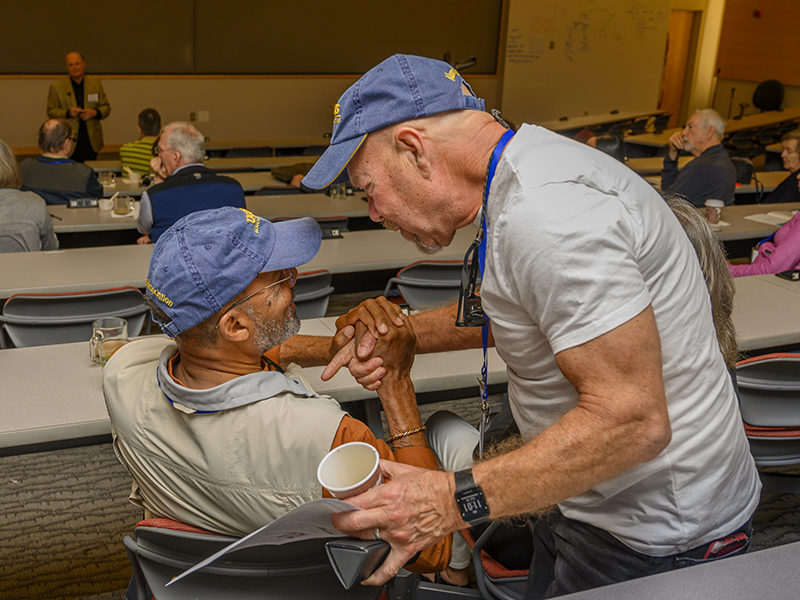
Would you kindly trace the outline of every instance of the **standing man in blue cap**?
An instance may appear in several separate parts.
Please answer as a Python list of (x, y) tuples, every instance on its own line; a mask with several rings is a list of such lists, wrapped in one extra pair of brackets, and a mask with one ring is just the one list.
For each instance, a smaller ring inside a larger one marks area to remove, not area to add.
[[(130, 501), (146, 509), (146, 515), (169, 518), (220, 533), (238, 536), (248, 534), (303, 503), (324, 496), (315, 472), (321, 459), (334, 447), (356, 440), (374, 445), (384, 459), (436, 470), (437, 462), (423, 435), (409, 435), (422, 427), (409, 374), (413, 359), (414, 332), (408, 324), (392, 334), (394, 350), (385, 357), (393, 366), (386, 375), (380, 396), (392, 436), (387, 443), (376, 439), (366, 425), (346, 414), (333, 398), (316, 394), (300, 368), (322, 363), (317, 357), (328, 356), (330, 339), (296, 335), (300, 326), (293, 302), (297, 267), (314, 258), (321, 245), (321, 230), (314, 219), (304, 218), (274, 224), (243, 209), (228, 207), (191, 213), (165, 232), (154, 247), (146, 283), (146, 299), (154, 319), (169, 337), (147, 337), (133, 341), (116, 351), (104, 368), (103, 385), (117, 455), (134, 479)], [(442, 571), (450, 557), (450, 538), (446, 538), (422, 554), (410, 568), (419, 572)]]
[[(518, 450), (455, 473), (426, 471), (389, 463), (381, 464), (388, 483), (350, 500), (363, 509), (334, 517), (336, 527), (367, 539), (377, 535), (390, 542), (393, 551), (368, 583), (380, 583), (393, 575), (411, 555), (450, 532), (506, 515), (539, 512), (526, 598), (552, 597), (743, 552), (749, 543), (752, 516), (759, 501), (760, 484), (742, 427), (735, 392), (717, 343), (708, 294), (694, 251), (668, 206), (647, 183), (612, 158), (536, 126), (524, 125), (515, 135), (475, 97), (464, 79), (445, 62), (397, 54), (372, 69), (342, 95), (335, 107), (331, 145), (302, 182), (317, 189), (347, 178), (367, 193), (371, 216), (431, 253), (451, 242), (457, 229), (474, 223), (482, 230), (465, 260), (465, 278), (460, 305), (423, 314), (414, 323), (420, 352), (480, 344), (481, 335), (452, 325), (482, 325), (488, 316), (495, 345), (508, 367), (508, 389), (512, 411), (526, 444)], [(341, 320), (344, 326), (361, 317), (372, 328), (377, 317), (362, 309)], [(475, 292), (479, 269), (482, 275), (479, 295)]]

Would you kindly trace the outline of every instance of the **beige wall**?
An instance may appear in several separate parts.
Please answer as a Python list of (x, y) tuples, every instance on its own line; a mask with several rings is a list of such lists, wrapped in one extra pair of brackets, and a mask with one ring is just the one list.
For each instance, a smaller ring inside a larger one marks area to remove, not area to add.
[[(111, 116), (103, 123), (106, 144), (120, 144), (136, 138), (136, 117), (143, 108), (152, 106), (159, 111), (164, 121), (189, 120), (190, 112), (209, 111), (210, 121), (194, 123), (203, 134), (212, 138), (248, 139), (271, 136), (313, 136), (331, 132), (332, 106), (344, 90), (355, 81), (356, 77), (189, 78), (152, 77), (116, 77), (102, 77), (105, 90), (112, 107)], [(12, 146), (35, 146), (37, 129), (45, 119), (48, 87), (55, 78), (6, 78), (0, 78), (0, 96), (3, 100), (3, 110), (0, 119), (0, 138)], [(488, 107), (496, 106), (497, 77), (477, 76), (471, 78), (465, 73), (477, 94), (485, 99)]]

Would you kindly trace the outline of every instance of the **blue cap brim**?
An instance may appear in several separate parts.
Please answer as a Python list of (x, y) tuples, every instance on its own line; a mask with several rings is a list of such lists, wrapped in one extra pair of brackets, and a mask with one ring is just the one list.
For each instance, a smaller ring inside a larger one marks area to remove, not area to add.
[(316, 220), (310, 217), (301, 218), (273, 223), (275, 231), (275, 243), (271, 255), (260, 271), (264, 272), (297, 267), (310, 261), (316, 256), (321, 246), (322, 235), (320, 226)]
[(329, 146), (302, 180), (302, 184), (311, 189), (320, 190), (333, 184), (346, 182), (349, 178), (346, 169), (350, 161), (362, 145), (368, 134)]

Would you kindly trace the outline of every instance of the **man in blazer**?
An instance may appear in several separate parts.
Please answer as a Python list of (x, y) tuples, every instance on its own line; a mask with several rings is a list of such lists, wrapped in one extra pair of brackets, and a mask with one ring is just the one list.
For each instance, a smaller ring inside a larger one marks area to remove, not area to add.
[(111, 108), (99, 79), (84, 75), (86, 61), (79, 52), (71, 52), (66, 57), (66, 66), (69, 76), (50, 85), (47, 106), (48, 118), (64, 118), (68, 120), (77, 139), (70, 157), (77, 162), (96, 159), (98, 153), (104, 146), (101, 120), (109, 116)]

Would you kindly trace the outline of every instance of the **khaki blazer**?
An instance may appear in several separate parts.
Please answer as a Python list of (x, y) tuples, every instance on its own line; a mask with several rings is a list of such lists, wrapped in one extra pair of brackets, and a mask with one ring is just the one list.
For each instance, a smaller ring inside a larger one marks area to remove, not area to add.
[[(100, 120), (107, 118), (110, 113), (110, 105), (105, 95), (101, 81), (95, 77), (84, 76), (84, 108), (98, 111), (100, 117), (86, 121), (87, 129), (92, 148), (99, 153), (104, 145), (102, 126)], [(47, 113), (49, 118), (66, 118), (71, 124), (74, 135), (78, 135), (79, 117), (70, 118), (66, 116), (69, 108), (79, 105), (75, 100), (70, 77), (66, 77), (50, 85), (47, 104)], [(89, 103), (89, 97), (97, 94), (96, 101)]]

